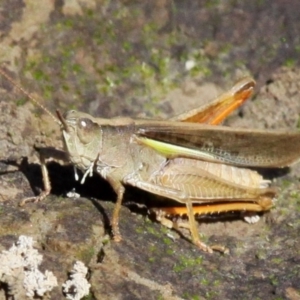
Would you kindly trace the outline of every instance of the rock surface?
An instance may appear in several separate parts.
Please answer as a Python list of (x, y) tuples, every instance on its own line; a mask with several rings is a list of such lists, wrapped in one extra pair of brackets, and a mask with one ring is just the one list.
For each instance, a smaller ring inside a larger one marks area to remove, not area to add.
[[(150, 116), (160, 114), (163, 118), (189, 109), (214, 98), (226, 87), (230, 87), (236, 78), (250, 73), (258, 79), (258, 88), (253, 99), (226, 121), (229, 126), (274, 129), (299, 127), (300, 101), (299, 83), (300, 71), (298, 58), (299, 52), (300, 7), (298, 1), (291, 1), (288, 6), (278, 0), (268, 4), (251, 2), (237, 5), (208, 1), (146, 1), (140, 4), (130, 1), (60, 1), (8, 0), (0, 2), (0, 62), (5, 63), (9, 73), (29, 91), (37, 94), (43, 104), (52, 111), (76, 108), (97, 116), (110, 117), (115, 115)], [(1, 76), (0, 88), (0, 250), (8, 249), (22, 235), (30, 236), (37, 241), (36, 246), (44, 258), (41, 270), (52, 270), (58, 280), (59, 286), (48, 296), (52, 299), (63, 299), (61, 286), (76, 260), (81, 260), (90, 268), (90, 299), (300, 299), (300, 225), (299, 166), (294, 166), (290, 172), (269, 173), (280, 190), (275, 208), (257, 223), (250, 226), (236, 217), (200, 220), (199, 229), (208, 244), (223, 244), (230, 249), (230, 255), (202, 253), (184, 238), (149, 219), (144, 208), (128, 204), (136, 202), (152, 201), (151, 196), (130, 189), (126, 194), (120, 222), (123, 241), (117, 244), (109, 239), (109, 222), (114, 205), (115, 196), (108, 184), (96, 176), (88, 178), (84, 186), (75, 182), (73, 168), (54, 162), (48, 164), (53, 188), (50, 196), (41, 203), (17, 206), (21, 199), (38, 193), (43, 186), (37, 156), (33, 145), (61, 148), (59, 128), (52, 119), (32, 104)], [(81, 198), (73, 199), (65, 196), (73, 187)], [(189, 70), (185, 69), (186, 60), (193, 60), (197, 66)], [(0, 286), (0, 299), (6, 299), (4, 287)]]

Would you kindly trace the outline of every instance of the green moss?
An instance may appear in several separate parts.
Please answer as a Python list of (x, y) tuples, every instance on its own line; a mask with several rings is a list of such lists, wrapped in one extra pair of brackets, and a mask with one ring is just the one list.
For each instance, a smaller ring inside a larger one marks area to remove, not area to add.
[[(166, 34), (161, 33), (157, 23), (150, 18), (141, 19), (141, 30), (135, 33), (136, 17), (143, 15), (142, 6), (130, 7), (121, 4), (116, 10), (110, 12), (109, 19), (105, 14), (101, 17), (91, 9), (83, 9), (84, 15), (73, 17), (66, 17), (59, 23), (49, 24), (43, 28), (43, 34), (48, 37), (42, 43), (39, 54), (27, 63), (27, 70), (34, 74), (34, 78), (39, 82), (39, 86), (42, 96), (47, 99), (55, 99), (56, 105), (60, 105), (64, 109), (70, 109), (71, 105), (79, 107), (82, 101), (90, 101), (95, 99), (93, 95), (97, 93), (107, 97), (113, 97), (117, 95), (122, 95), (122, 105), (130, 106), (137, 101), (145, 103), (141, 110), (148, 111), (148, 115), (155, 115), (159, 112), (156, 104), (171, 90), (177, 87), (187, 75), (193, 77), (202, 76), (210, 76), (211, 72), (209, 65), (211, 61), (200, 52), (202, 42), (191, 40), (175, 26)], [(189, 72), (184, 71), (182, 63), (188, 58), (194, 59), (197, 66)], [(174, 56), (174, 50), (184, 43), (188, 44)], [(111, 108), (117, 110), (120, 103), (108, 102)], [(64, 43), (56, 37), (64, 34)], [(213, 1), (207, 5), (216, 5), (217, 1)], [(91, 99), (86, 99), (85, 95), (90, 95)], [(134, 39), (129, 38), (134, 32)], [(176, 5), (171, 8), (176, 11)], [(63, 99), (57, 97), (62, 95)], [(49, 40), (54, 42), (49, 44)]]
[(157, 236), (157, 229), (156, 231), (154, 227), (150, 225), (150, 226), (145, 227), (144, 230), (145, 228), (147, 232), (156, 236)]
[(162, 296), (164, 295), (158, 295), (157, 300), (164, 300), (166, 299)]
[(205, 7), (208, 9), (214, 8), (218, 6), (220, 4), (220, 0), (206, 0), (205, 3)]
[(300, 194), (299, 191), (293, 190), (292, 192), (291, 190), (290, 197), (294, 199), (299, 199), (300, 198)]
[(61, 23), (64, 29), (72, 29), (74, 27), (75, 21), (76, 20), (74, 20), (70, 18), (71, 19), (64, 19), (62, 23)]
[(269, 276), (270, 282), (273, 286), (277, 286), (279, 282), (277, 277), (276, 276), (272, 274), (272, 275)]
[(90, 262), (95, 253), (95, 249), (93, 247), (91, 248), (83, 249), (78, 255), (79, 259), (81, 260), (87, 264)]
[(282, 263), (283, 259), (279, 257), (271, 259), (271, 262), (275, 264), (278, 264)]
[(33, 73), (32, 71), (33, 78), (37, 81), (49, 81), (49, 77), (44, 71), (40, 69), (36, 69)]
[(210, 284), (210, 280), (206, 279), (208, 278), (203, 277), (200, 281), (201, 286), (209, 286)]
[(174, 255), (174, 250), (172, 248), (168, 248), (166, 251), (166, 254), (171, 255), (169, 256)]
[(255, 257), (260, 260), (265, 260), (267, 257), (267, 253), (264, 249), (260, 249), (256, 252)]
[(201, 300), (204, 298), (199, 296), (200, 295), (192, 295), (188, 293), (184, 293), (183, 296), (184, 299), (193, 300)]
[(110, 235), (105, 235), (102, 240), (102, 242), (103, 246), (108, 245), (111, 241), (110, 237), (108, 236)]
[(195, 270), (200, 269), (199, 266), (201, 266), (203, 261), (203, 260), (202, 256), (197, 256), (199, 257), (195, 258), (184, 256), (180, 256), (179, 258), (179, 262), (176, 263), (173, 268), (173, 271), (178, 273), (189, 268), (193, 268)]
[(287, 68), (292, 68), (296, 65), (297, 61), (297, 60), (293, 58), (290, 58), (285, 61), (284, 66), (289, 67)]
[(283, 180), (282, 179), (281, 184), (282, 189), (286, 189), (290, 187), (291, 185), (291, 181), (289, 180)]
[(17, 106), (23, 106), (28, 100), (28, 98), (26, 97), (23, 97), (16, 99), (15, 102)]
[(140, 226), (138, 227), (136, 227), (135, 230), (136, 233), (141, 234), (144, 232), (144, 228)]
[(220, 286), (222, 283), (220, 280), (216, 280), (213, 282), (213, 286), (216, 287)]
[(214, 290), (215, 291), (209, 291), (205, 293), (206, 300), (207, 299), (215, 299), (217, 295), (218, 297), (219, 293), (220, 292), (218, 292)]
[(149, 257), (148, 260), (151, 264), (152, 263), (156, 261), (155, 257)]
[(192, 300), (200, 300), (204, 298), (201, 298), (201, 297), (197, 295), (194, 295), (189, 298)]
[(166, 245), (171, 245), (173, 242), (170, 238), (166, 237), (164, 238), (163, 239), (163, 243)]
[(92, 293), (90, 293), (90, 294), (82, 298), (82, 300), (94, 300), (95, 299)]
[(300, 129), (300, 115), (297, 121), (296, 128), (299, 129)]

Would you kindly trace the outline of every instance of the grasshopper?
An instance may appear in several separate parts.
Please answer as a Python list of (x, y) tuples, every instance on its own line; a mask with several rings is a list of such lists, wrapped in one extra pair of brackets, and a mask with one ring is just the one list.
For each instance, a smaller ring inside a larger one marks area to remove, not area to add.
[[(119, 214), (126, 185), (129, 185), (185, 205), (185, 211), (189, 221), (188, 226), (190, 230), (193, 243), (202, 250), (211, 253), (214, 249), (201, 241), (197, 228), (194, 213), (208, 213), (228, 211), (268, 211), (272, 206), (276, 192), (263, 177), (248, 167), (277, 168), (286, 167), (298, 161), (300, 157), (300, 131), (271, 131), (231, 128), (217, 125), (232, 111), (244, 102), (252, 92), (255, 83), (252, 78), (246, 78), (240, 81), (230, 90), (209, 104), (185, 113), (166, 121), (142, 120), (120, 117), (110, 119), (96, 118), (88, 114), (72, 110), (63, 115), (58, 110), (56, 117), (21, 87), (16, 84), (13, 79), (0, 69), (0, 73), (10, 81), (55, 120), (60, 125), (64, 147), (64, 151), (39, 152), (44, 185), (44, 190), (39, 196), (24, 199), (21, 204), (31, 201), (36, 202), (45, 198), (52, 191), (45, 160), (51, 156), (65, 159), (83, 172), (82, 184), (86, 177), (97, 173), (109, 182), (117, 195), (117, 199), (113, 213), (111, 223), (114, 240), (121, 241), (121, 235), (119, 229)], [(165, 208), (161, 210), (166, 214), (179, 213), (176, 209)], [(193, 208), (193, 204), (199, 205), (200, 209)], [(164, 213), (161, 220), (165, 220)]]

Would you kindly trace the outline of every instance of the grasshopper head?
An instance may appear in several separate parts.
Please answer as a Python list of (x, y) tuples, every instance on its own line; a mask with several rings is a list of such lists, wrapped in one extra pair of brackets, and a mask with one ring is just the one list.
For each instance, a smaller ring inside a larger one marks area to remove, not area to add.
[(87, 114), (73, 110), (69, 111), (63, 116), (58, 112), (58, 117), (61, 122), (61, 128), (63, 136), (65, 147), (69, 155), (71, 160), (75, 165), (84, 170), (88, 168), (97, 158), (102, 147), (102, 131), (100, 126), (95, 122), (93, 117)]

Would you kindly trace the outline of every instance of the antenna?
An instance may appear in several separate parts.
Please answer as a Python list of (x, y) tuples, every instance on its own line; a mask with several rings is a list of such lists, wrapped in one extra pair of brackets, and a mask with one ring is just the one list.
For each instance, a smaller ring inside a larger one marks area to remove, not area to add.
[(43, 110), (50, 116), (51, 116), (54, 121), (60, 125), (62, 125), (61, 124), (57, 118), (44, 106), (37, 100), (28, 92), (14, 81), (1, 67), (0, 69), (0, 74), (1, 74), (14, 86), (18, 89), (24, 94), (34, 103)]

